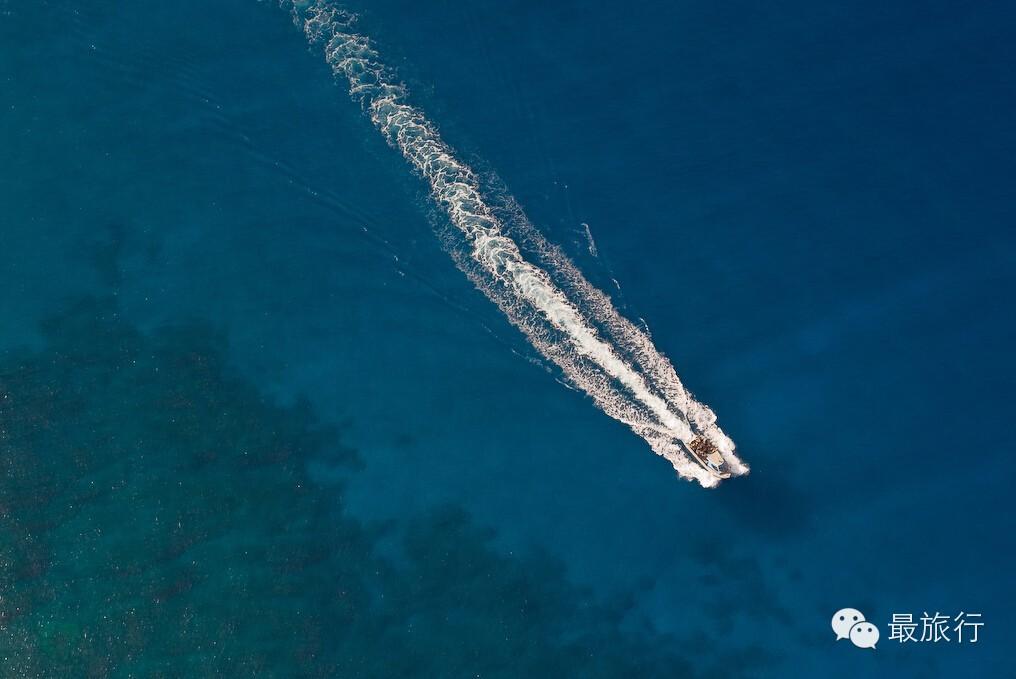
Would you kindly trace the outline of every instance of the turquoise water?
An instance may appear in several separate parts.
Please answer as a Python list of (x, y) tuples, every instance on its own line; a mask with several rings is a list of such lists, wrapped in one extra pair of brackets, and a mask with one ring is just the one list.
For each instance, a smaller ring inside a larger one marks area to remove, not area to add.
[[(637, 437), (557, 380), (558, 374), (456, 268), (434, 233), (443, 218), (400, 156), (388, 147), (284, 12), (264, 2), (217, 3), (0, 3), (2, 282), (3, 547), (0, 602), (5, 672), (11, 676), (896, 676), (1011, 675), (1013, 522), (1006, 485), (1012, 471), (1013, 103), (1012, 14), (1000, 5), (906, 4), (866, 12), (847, 4), (772, 8), (712, 4), (352, 3), (361, 24), (457, 153), (481, 173), (496, 172), (535, 224), (633, 319), (643, 319), (688, 386), (715, 410), (753, 472), (709, 492), (682, 480)], [(887, 636), (892, 612), (984, 613), (979, 644), (898, 644)], [(834, 642), (828, 618), (842, 606), (858, 607), (883, 630), (876, 652)]]

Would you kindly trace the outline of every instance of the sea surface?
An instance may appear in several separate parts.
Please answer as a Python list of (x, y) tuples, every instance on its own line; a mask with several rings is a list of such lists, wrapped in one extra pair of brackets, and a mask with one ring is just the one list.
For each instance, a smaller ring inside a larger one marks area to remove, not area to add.
[[(283, 8), (254, 0), (151, 2), (0, 2), (0, 677), (539, 677), (1016, 677), (1016, 526), (1013, 519), (1016, 365), (1016, 10), (1008, 3), (489, 2), (354, 1), (344, 5), (462, 160), (505, 186), (534, 225), (650, 335), (695, 395), (714, 409), (752, 471), (711, 491), (677, 478), (671, 466), (562, 377), (456, 267), (437, 235), (445, 218), (399, 153), (389, 147)], [(950, 641), (890, 640), (893, 614), (948, 616)], [(858, 608), (882, 633), (874, 651), (835, 638), (829, 619), (842, 607)], [(958, 614), (981, 614), (977, 644), (953, 631)]]

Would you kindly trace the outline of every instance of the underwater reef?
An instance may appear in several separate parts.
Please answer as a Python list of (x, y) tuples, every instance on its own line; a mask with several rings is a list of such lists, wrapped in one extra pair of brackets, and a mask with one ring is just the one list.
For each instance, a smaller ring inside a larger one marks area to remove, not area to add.
[(491, 535), (454, 507), (406, 519), (403, 525), (369, 526), (343, 511), (341, 484), (320, 481), (307, 470), (314, 465), (357, 465), (357, 454), (342, 444), (340, 431), (317, 422), (308, 406), (279, 407), (229, 366), (227, 341), (207, 326), (193, 322), (144, 334), (123, 321), (112, 296), (79, 300), (43, 324), (44, 349), (4, 358), (0, 369), (0, 677), (337, 677), (692, 676), (692, 668), (650, 632), (626, 629), (623, 609), (607, 606), (567, 581), (561, 565), (546, 555), (507, 556), (491, 548)]

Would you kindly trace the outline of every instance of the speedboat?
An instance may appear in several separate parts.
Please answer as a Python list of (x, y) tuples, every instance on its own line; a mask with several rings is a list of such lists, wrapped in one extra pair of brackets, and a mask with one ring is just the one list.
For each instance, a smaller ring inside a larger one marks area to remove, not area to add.
[(685, 445), (691, 457), (710, 473), (720, 479), (730, 478), (731, 474), (730, 470), (720, 451), (715, 444), (703, 435), (699, 435)]

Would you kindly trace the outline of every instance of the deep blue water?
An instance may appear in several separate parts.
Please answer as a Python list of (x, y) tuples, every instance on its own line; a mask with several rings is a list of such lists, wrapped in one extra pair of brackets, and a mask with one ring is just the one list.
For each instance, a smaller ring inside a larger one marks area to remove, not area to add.
[[(668, 464), (579, 393), (566, 388), (441, 250), (424, 186), (376, 132), (283, 12), (268, 3), (234, 0), (222, 3), (0, 2), (0, 315), (0, 352), (7, 363), (47, 345), (39, 325), (82, 294), (115, 295), (118, 318), (148, 334), (187, 318), (209, 325), (225, 339), (228, 364), (266, 397), (284, 405), (305, 399), (321, 422), (337, 425), (363, 464), (356, 470), (315, 469), (316, 478), (342, 477), (346, 510), (360, 521), (403, 525), (442, 504), (463, 509), (505, 556), (539, 553), (562, 564), (567, 582), (624, 611), (610, 623), (623, 635), (648, 639), (714, 676), (1014, 676), (1015, 543), (1011, 502), (1016, 274), (1016, 65), (1013, 10), (1004, 3), (933, 2), (859, 8), (855, 3), (467, 3), (353, 2), (348, 5), (445, 137), (474, 167), (497, 173), (543, 233), (568, 251), (594, 283), (611, 290), (628, 316), (644, 319), (688, 386), (716, 411), (753, 472), (710, 492), (676, 478)], [(892, 613), (983, 613), (980, 643), (905, 644), (887, 639)], [(859, 608), (882, 629), (877, 651), (834, 641), (828, 618), (845, 605)], [(600, 256), (590, 257), (581, 224), (588, 224)]]

